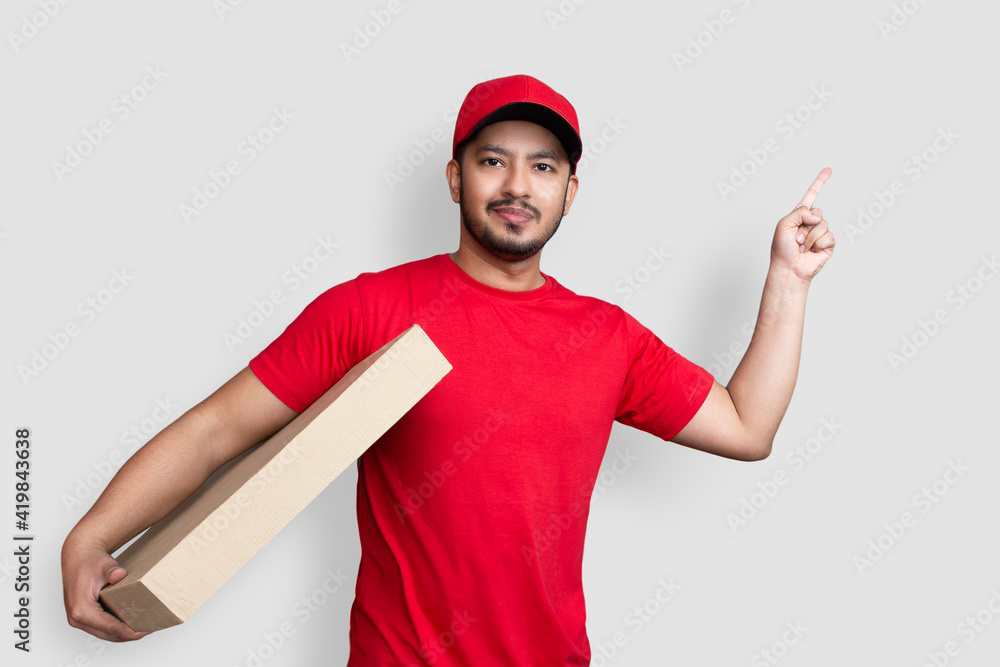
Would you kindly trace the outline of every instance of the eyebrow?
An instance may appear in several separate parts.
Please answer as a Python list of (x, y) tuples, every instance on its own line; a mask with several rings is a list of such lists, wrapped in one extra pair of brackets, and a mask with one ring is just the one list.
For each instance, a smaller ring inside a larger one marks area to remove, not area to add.
[[(511, 152), (502, 146), (487, 143), (482, 145), (477, 149), (477, 153), (492, 152), (505, 157), (511, 157)], [(546, 159), (558, 162), (560, 161), (558, 154), (552, 150), (547, 149), (535, 152), (527, 156), (528, 160)]]

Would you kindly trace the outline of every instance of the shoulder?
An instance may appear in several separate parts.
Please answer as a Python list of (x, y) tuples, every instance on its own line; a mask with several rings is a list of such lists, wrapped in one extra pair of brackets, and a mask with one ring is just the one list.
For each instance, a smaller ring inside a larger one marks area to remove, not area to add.
[(348, 300), (354, 300), (360, 296), (398, 288), (402, 285), (407, 285), (440, 272), (440, 256), (434, 256), (370, 272), (364, 272), (355, 277), (328, 288), (314, 299), (314, 303), (327, 306)]
[(354, 281), (361, 290), (397, 287), (402, 284), (409, 284), (438, 275), (443, 271), (442, 259), (446, 255), (436, 255), (386, 268), (378, 271), (361, 273)]

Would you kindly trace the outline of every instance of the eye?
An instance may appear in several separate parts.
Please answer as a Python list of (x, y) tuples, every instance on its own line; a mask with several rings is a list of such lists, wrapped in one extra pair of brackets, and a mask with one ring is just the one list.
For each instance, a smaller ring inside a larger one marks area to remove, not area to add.
[(484, 159), (484, 163), (489, 165), (490, 166), (497, 166), (501, 163), (499, 159), (494, 157)]
[(541, 164), (535, 165), (539, 168), (544, 171), (548, 171), (549, 172), (554, 171), (554, 168), (550, 165), (543, 163), (539, 163)]

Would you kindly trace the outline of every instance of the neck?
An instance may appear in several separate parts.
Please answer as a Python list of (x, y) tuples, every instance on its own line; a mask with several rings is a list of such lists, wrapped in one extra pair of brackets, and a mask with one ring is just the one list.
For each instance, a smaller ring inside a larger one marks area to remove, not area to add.
[(491, 287), (508, 291), (521, 292), (539, 288), (545, 284), (545, 279), (540, 272), (540, 252), (523, 260), (509, 261), (491, 254), (464, 233), (464, 228), (458, 251), (450, 254), (451, 259), (467, 274), (475, 280)]

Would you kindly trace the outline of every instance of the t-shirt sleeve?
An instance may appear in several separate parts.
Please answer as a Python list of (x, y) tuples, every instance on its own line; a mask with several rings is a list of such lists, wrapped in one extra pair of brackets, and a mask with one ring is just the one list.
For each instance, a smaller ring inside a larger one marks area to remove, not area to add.
[(361, 299), (356, 280), (352, 280), (333, 287), (316, 297), (284, 331), (249, 363), (250, 369), (261, 382), (285, 404), (297, 412), (301, 412), (314, 402), (365, 356), (362, 346), (364, 327)]
[(629, 341), (629, 356), (631, 364), (625, 379), (616, 417), (617, 421), (650, 433), (666, 440), (673, 438), (695, 415), (706, 399), (714, 381), (713, 376), (706, 370), (682, 356), (666, 345), (654, 334), (625, 312)]

